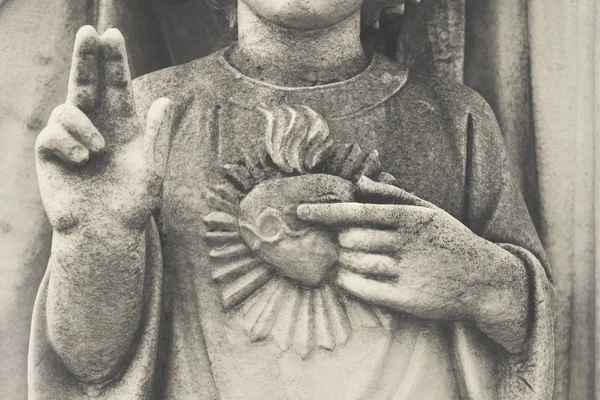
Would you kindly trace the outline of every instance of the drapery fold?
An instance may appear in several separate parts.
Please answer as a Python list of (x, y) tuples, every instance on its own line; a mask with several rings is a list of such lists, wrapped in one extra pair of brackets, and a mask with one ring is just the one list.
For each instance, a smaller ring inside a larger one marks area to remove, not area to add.
[[(596, 283), (600, 274), (600, 212), (600, 185), (595, 185), (600, 171), (600, 87), (600, 6), (596, 0), (502, 0), (423, 0), (419, 5), (409, 5), (397, 31), (396, 56), (412, 68), (462, 81), (476, 90), (492, 105), (501, 126), (515, 174), (546, 249), (556, 280), (557, 307), (555, 399), (600, 399), (600, 384), (595, 379), (600, 361), (600, 319), (594, 309), (600, 305)], [(0, 130), (3, 145), (0, 156), (0, 261), (0, 318), (0, 390), (12, 399), (26, 399), (26, 353), (32, 304), (49, 256), (50, 232), (37, 191), (32, 145), (54, 106), (64, 101), (72, 46), (77, 27), (92, 23), (101, 31), (113, 26), (121, 29), (126, 37), (134, 76), (206, 55), (235, 39), (226, 19), (199, 0), (176, 2), (132, 0), (19, 0), (0, 1), (0, 85), (3, 95), (0, 101)]]

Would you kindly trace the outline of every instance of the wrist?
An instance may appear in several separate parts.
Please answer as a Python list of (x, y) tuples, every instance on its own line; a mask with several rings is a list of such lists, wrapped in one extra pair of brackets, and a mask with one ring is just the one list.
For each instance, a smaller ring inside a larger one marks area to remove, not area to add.
[(479, 286), (473, 299), (473, 318), (477, 327), (487, 335), (502, 345), (511, 353), (517, 353), (521, 351), (527, 333), (529, 301), (528, 279), (524, 264), (519, 258), (509, 252), (494, 244), (487, 242), (488, 246), (494, 246), (487, 252), (486, 261), (488, 266), (484, 275), (486, 279)]
[(117, 221), (107, 220), (97, 220), (79, 224), (76, 228), (65, 231), (54, 230), (52, 240), (52, 252), (54, 256), (62, 255), (61, 259), (65, 261), (70, 260), (79, 264), (93, 265), (98, 264), (117, 264), (128, 263), (132, 265), (140, 261), (145, 247), (145, 236), (144, 229), (132, 229)]
[(53, 223), (53, 237), (72, 238), (84, 238), (89, 237), (107, 240), (119, 239), (129, 237), (136, 237), (142, 234), (145, 230), (151, 216), (150, 212), (144, 219), (144, 221), (138, 224), (129, 224), (118, 216), (102, 213), (85, 212), (81, 215), (76, 217), (69, 217), (61, 218), (58, 224)]

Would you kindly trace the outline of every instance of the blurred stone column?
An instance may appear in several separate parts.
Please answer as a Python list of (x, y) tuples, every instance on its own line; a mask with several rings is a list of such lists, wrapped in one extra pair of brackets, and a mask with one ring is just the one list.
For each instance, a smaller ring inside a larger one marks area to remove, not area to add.
[(465, 34), (465, 0), (423, 0), (416, 4), (407, 4), (396, 55), (398, 60), (405, 63), (414, 73), (422, 73), (462, 82), (463, 78)]
[(466, 11), (464, 83), (480, 93), (493, 108), (502, 131), (515, 176), (535, 224), (539, 228), (540, 221), (535, 138), (531, 107), (531, 85), (527, 9), (527, 0), (468, 0)]
[(554, 271), (557, 297), (556, 354), (555, 363), (555, 399), (595, 399), (600, 395), (596, 387), (599, 377), (597, 326), (599, 318), (600, 258), (600, 109), (600, 71), (598, 60), (600, 45), (598, 30), (600, 19), (600, 7), (597, 0), (557, 0), (550, 5), (546, 0), (528, 0), (528, 10), (532, 87), (532, 107), (536, 140), (541, 212), (540, 234)]

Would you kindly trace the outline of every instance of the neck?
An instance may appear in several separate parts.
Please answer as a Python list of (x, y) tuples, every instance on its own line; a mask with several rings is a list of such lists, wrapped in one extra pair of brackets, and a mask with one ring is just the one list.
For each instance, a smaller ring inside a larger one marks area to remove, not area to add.
[(241, 72), (253, 78), (282, 86), (310, 86), (335, 82), (351, 78), (365, 69), (369, 62), (360, 42), (360, 10), (347, 19), (331, 27), (316, 30), (306, 31), (281, 27), (260, 18), (241, 1), (238, 1), (238, 44), (229, 55), (229, 61)]

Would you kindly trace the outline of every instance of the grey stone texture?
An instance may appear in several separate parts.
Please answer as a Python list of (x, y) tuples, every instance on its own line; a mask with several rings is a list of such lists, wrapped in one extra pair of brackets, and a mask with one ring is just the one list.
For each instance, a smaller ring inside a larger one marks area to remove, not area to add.
[(251, 0), (238, 3), (238, 43), (199, 60), (149, 74), (131, 83), (123, 35), (111, 28), (99, 37), (90, 25), (77, 33), (66, 103), (56, 108), (36, 142), (38, 176), (44, 207), (54, 230), (51, 255), (34, 310), (28, 372), (30, 398), (307, 398), (488, 398), (511, 399), (548, 398), (552, 392), (554, 297), (547, 261), (517, 185), (513, 182), (500, 131), (491, 108), (479, 95), (458, 83), (416, 73), (380, 54), (365, 52), (360, 44), (360, 0), (349, 0), (343, 5), (316, 2), (308, 8)]
[[(559, 310), (559, 321), (557, 333), (556, 398), (588, 398), (594, 390), (593, 354), (594, 346), (592, 324), (594, 265), (587, 249), (593, 248), (593, 230), (587, 216), (594, 201), (588, 183), (594, 163), (593, 148), (590, 144), (594, 129), (589, 118), (594, 85), (588, 85), (595, 73), (585, 63), (594, 45), (594, 35), (586, 35), (594, 17), (589, 0), (578, 9), (545, 2), (541, 0), (509, 2), (480, 1), (469, 2), (466, 16), (462, 4), (430, 0), (417, 6), (407, 5), (400, 41), (394, 27), (382, 26), (379, 31), (370, 32), (365, 41), (389, 54), (407, 61), (413, 70), (425, 71), (458, 80), (463, 80), (483, 95), (491, 104), (499, 120), (514, 168), (555, 270)], [(0, 103), (0, 117), (5, 147), (0, 162), (5, 172), (1, 196), (3, 233), (0, 241), (3, 267), (2, 310), (1, 355), (1, 390), (11, 398), (25, 398), (25, 360), (32, 303), (50, 251), (50, 229), (42, 210), (35, 178), (32, 150), (36, 135), (55, 106), (64, 100), (73, 41), (77, 28), (89, 22), (101, 31), (115, 25), (126, 35), (133, 75), (138, 75), (172, 64), (178, 64), (207, 54), (230, 42), (234, 36), (225, 19), (213, 12), (201, 1), (170, 3), (156, 0), (151, 7), (136, 1), (49, 1), (45, 3), (7, 0), (0, 3), (0, 34), (3, 38), (0, 84), (7, 94)], [(538, 209), (537, 166), (540, 172), (542, 210)], [(579, 113), (573, 113), (573, 104), (580, 104)], [(534, 135), (537, 139), (537, 164), (535, 158)], [(534, 97), (529, 96), (529, 84), (534, 88)], [(422, 51), (423, 56), (410, 56)]]

